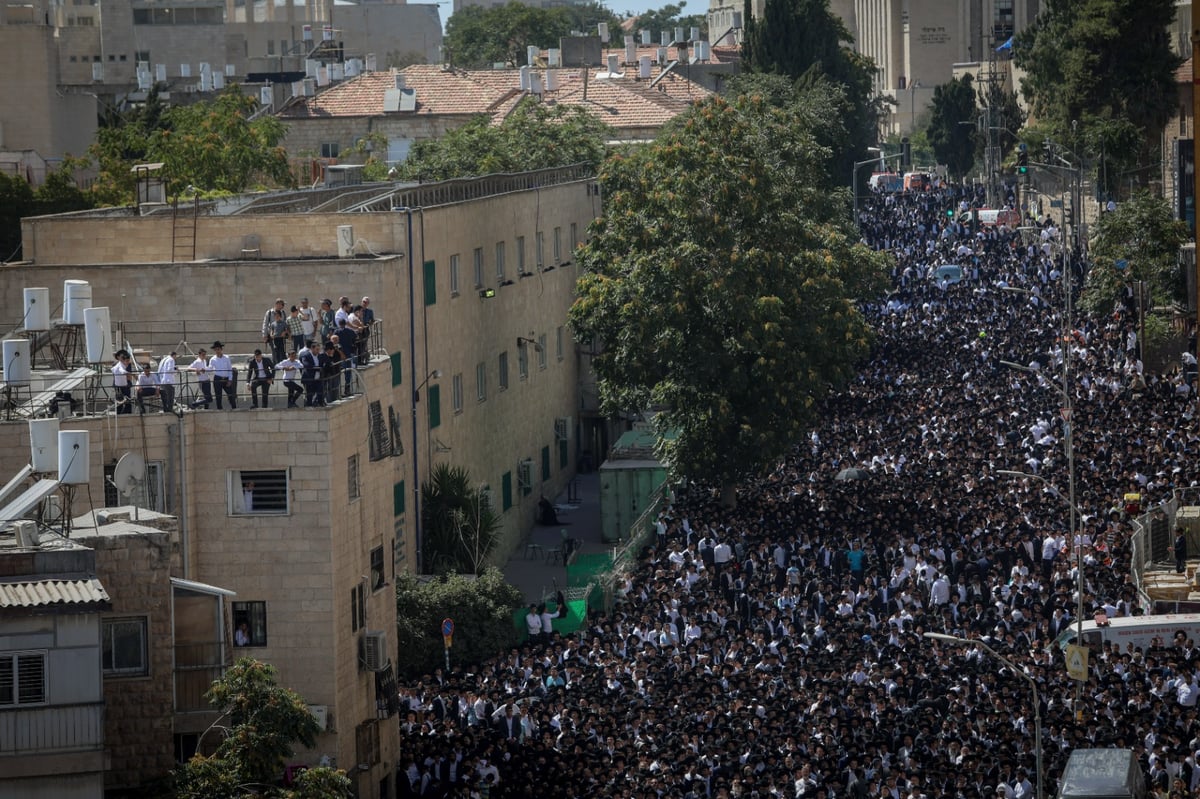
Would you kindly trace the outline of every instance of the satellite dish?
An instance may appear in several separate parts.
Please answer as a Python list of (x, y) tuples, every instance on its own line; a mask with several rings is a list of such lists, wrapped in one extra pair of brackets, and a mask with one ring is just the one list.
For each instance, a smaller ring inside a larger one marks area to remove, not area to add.
[(115, 467), (111, 482), (118, 491), (127, 498), (131, 495), (144, 480), (146, 467), (143, 457), (137, 453), (132, 451), (124, 454), (119, 460)]

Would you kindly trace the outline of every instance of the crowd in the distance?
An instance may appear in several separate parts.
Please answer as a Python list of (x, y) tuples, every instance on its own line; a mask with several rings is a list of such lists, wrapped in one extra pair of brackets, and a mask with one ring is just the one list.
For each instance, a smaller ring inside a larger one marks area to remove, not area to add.
[[(369, 297), (363, 297), (360, 304), (352, 304), (347, 296), (340, 297), (336, 310), (331, 299), (322, 300), (319, 309), (311, 306), (306, 296), (288, 310), (286, 301), (280, 297), (265, 313), (260, 327), (264, 348), (255, 348), (251, 357), (244, 363), (245, 383), (253, 408), (270, 408), (270, 390), (278, 379), (287, 392), (286, 404), (288, 408), (323, 406), (353, 393), (353, 367), (368, 362), (371, 328), (376, 319)], [(185, 404), (189, 409), (209, 409), (214, 401), (219, 411), (227, 400), (231, 410), (237, 408), (239, 368), (225, 352), (222, 340), (214, 341), (211, 352), (201, 347), (189, 365), (179, 365), (175, 350), (158, 361), (157, 368), (148, 360), (138, 367), (127, 349), (117, 350), (112, 371), (117, 414), (131, 414), (135, 405), (144, 414), (147, 400), (158, 401), (161, 412), (171, 412), (175, 408), (177, 387), (188, 372), (193, 375), (195, 396)]]
[[(946, 188), (918, 194), (871, 197), (859, 218), (865, 241), (896, 256), (891, 294), (864, 309), (878, 330), (877, 342), (857, 381), (825, 404), (821, 422), (771, 474), (741, 486), (736, 510), (723, 509), (711, 490), (681, 485), (612, 613), (594, 615), (580, 633), (522, 646), (463, 673), (436, 674), (402, 688), (401, 796), (897, 799), (1033, 799), (1036, 782), (1032, 703), (1028, 683), (973, 646), (959, 648), (922, 637), (928, 631), (981, 640), (1019, 666), (1041, 688), (1046, 796), (1050, 795), (1072, 748), (1119, 746), (1135, 749), (1159, 798), (1200, 797), (1199, 647), (1187, 639), (1154, 650), (1098, 652), (1079, 697), (1051, 640), (1077, 615), (1141, 613), (1130, 573), (1131, 515), (1200, 480), (1200, 433), (1194, 392), (1182, 368), (1145, 374), (1130, 309), (1074, 321), (1069, 341), (1062, 336), (1064, 266), (1052, 223), (1036, 219), (1047, 235), (1029, 243), (1005, 229), (970, 230), (945, 212), (977, 197)], [(1065, 497), (1049, 487), (1067, 485), (1060, 398), (1052, 383), (1065, 357), (1072, 360), (1078, 504), (1086, 514), (1072, 532)], [(963, 265), (960, 284), (930, 279), (938, 264)], [(866, 471), (867, 480), (837, 481), (835, 475), (851, 466)], [(1076, 555), (1083, 562), (1083, 597), (1076, 596)], [(1000, 360), (1035, 366), (1036, 374), (1005, 369)], [(1048, 481), (1002, 475), (999, 470), (1027, 471)], [(1078, 281), (1083, 269), (1078, 260), (1068, 268)]]

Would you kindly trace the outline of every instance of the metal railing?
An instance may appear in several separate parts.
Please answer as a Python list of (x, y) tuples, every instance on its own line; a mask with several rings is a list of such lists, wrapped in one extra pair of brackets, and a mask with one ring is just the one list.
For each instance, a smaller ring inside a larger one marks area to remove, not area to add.
[(213, 682), (222, 677), (231, 662), (231, 653), (225, 642), (212, 642), (177, 644), (175, 648), (174, 691), (174, 708), (177, 713), (211, 711), (212, 707), (205, 697)]
[(24, 754), (98, 750), (103, 748), (104, 740), (104, 706), (102, 702), (93, 703), (10, 709), (0, 710), (0, 756)]
[(1148, 566), (1155, 563), (1167, 563), (1173, 561), (1167, 550), (1171, 526), (1180, 505), (1179, 496), (1159, 504), (1132, 520), (1133, 533), (1130, 538), (1131, 554), (1131, 570), (1141, 606), (1149, 611), (1153, 603), (1144, 586), (1144, 577)]

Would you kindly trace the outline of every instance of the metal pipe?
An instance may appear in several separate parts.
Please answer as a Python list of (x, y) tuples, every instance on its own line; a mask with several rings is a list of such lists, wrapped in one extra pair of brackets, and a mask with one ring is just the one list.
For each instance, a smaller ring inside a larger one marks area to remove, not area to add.
[[(419, 485), (417, 396), (415, 391), (411, 403), (412, 459), (413, 468), (411, 478), (413, 482), (413, 523), (416, 557), (417, 573), (422, 573), (422, 534), (419, 503), (420, 499)], [(415, 289), (413, 243), (413, 228), (412, 209), (404, 208), (407, 218), (408, 296), (410, 331), (409, 344), (410, 362), (410, 371), (414, 380), (416, 375), (415, 308)]]

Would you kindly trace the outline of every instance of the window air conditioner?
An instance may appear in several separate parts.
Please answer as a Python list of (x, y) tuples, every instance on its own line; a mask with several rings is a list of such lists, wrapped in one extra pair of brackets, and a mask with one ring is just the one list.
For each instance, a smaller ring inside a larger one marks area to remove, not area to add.
[(383, 671), (387, 666), (389, 662), (386, 649), (386, 633), (382, 631), (366, 631), (361, 641), (361, 655), (360, 660), (363, 670), (375, 672)]

